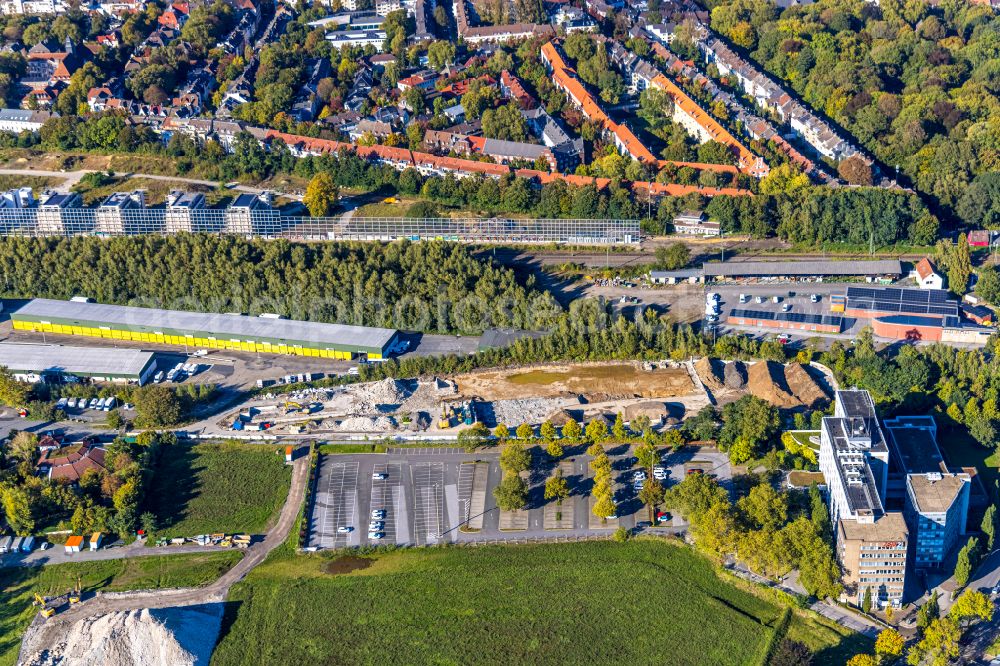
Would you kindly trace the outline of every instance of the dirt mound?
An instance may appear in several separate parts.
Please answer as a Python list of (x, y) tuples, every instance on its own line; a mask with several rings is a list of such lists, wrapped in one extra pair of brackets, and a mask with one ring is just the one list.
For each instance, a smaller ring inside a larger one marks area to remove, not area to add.
[(722, 379), (721, 362), (708, 357), (704, 357), (695, 362), (694, 367), (699, 377), (704, 385), (711, 390), (720, 390), (725, 387)]
[(813, 407), (818, 403), (828, 401), (829, 397), (824, 390), (802, 365), (797, 363), (792, 363), (785, 367), (785, 380), (789, 389), (805, 407)]
[(748, 373), (748, 388), (751, 394), (777, 407), (784, 408), (793, 408), (803, 405), (790, 391), (785, 380), (784, 367), (780, 364), (770, 361), (761, 361), (750, 366)]
[(626, 421), (632, 421), (641, 416), (647, 416), (653, 424), (659, 424), (668, 414), (668, 410), (664, 402), (656, 401), (644, 401), (646, 402), (637, 403), (626, 406), (623, 411), (623, 419)]
[(733, 361), (725, 364), (724, 381), (726, 387), (735, 390), (741, 390), (745, 388), (747, 381), (747, 370), (745, 364), (740, 361)]
[(220, 629), (223, 608), (221, 604), (207, 604), (201, 606), (116, 612), (82, 619), (68, 627), (58, 643), (41, 646), (31, 646), (31, 634), (25, 636), (24, 663), (33, 666), (68, 666), (100, 664), (104, 666), (190, 666), (208, 664)]
[(564, 426), (571, 419), (578, 423), (582, 420), (583, 416), (582, 410), (578, 410), (560, 409), (549, 416), (547, 420), (555, 426), (560, 427)]

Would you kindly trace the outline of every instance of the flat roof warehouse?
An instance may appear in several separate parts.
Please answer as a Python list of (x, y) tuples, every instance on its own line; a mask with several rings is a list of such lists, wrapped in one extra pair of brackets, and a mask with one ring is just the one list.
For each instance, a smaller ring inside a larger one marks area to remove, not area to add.
[(14, 372), (28, 372), (40, 375), (54, 373), (87, 376), (112, 376), (134, 378), (139, 378), (154, 360), (154, 353), (133, 349), (113, 349), (94, 347), (75, 347), (51, 345), (0, 343), (0, 364)]
[(783, 276), (845, 276), (864, 275), (873, 276), (902, 274), (902, 266), (900, 260), (875, 260), (857, 261), (735, 261), (707, 263), (703, 265), (704, 276), (721, 277), (760, 277)]
[[(144, 341), (183, 344), (186, 340), (178, 342), (166, 339), (172, 337), (195, 338), (189, 344), (207, 344), (217, 341), (220, 348), (233, 348), (235, 343), (263, 344), (268, 348), (256, 350), (280, 353), (296, 353), (295, 348), (361, 353), (376, 357), (383, 357), (397, 334), (396, 330), (390, 329), (212, 313), (204, 313), (46, 299), (34, 299), (10, 315), (17, 329), (31, 329), (33, 324), (56, 327), (51, 332), (106, 337), (118, 337), (102, 334), (122, 331), (157, 337)], [(288, 347), (284, 351), (275, 347)]]

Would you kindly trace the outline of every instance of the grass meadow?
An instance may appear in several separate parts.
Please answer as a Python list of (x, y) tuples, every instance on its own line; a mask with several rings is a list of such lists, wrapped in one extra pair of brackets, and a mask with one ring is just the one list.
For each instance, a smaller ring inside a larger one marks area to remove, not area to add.
[(224, 442), (220, 443), (179, 443), (164, 452), (156, 468), (151, 487), (147, 493), (151, 503), (148, 507), (157, 517), (156, 537), (192, 536), (203, 533), (224, 532), (261, 533), (286, 500), (292, 471), (284, 461), (283, 448), (270, 445)]
[(317, 664), (577, 664), (590, 663), (739, 665), (764, 663), (771, 643), (784, 635), (803, 641), (817, 652), (817, 663), (836, 664), (868, 645), (865, 639), (803, 611), (792, 610), (782, 601), (722, 580), (711, 562), (686, 547), (651, 538), (622, 543), (606, 542), (465, 548), (414, 549), (336, 560), (333, 555), (292, 555), (288, 549), (280, 550), (232, 590), (213, 664), (219, 666), (250, 663)]

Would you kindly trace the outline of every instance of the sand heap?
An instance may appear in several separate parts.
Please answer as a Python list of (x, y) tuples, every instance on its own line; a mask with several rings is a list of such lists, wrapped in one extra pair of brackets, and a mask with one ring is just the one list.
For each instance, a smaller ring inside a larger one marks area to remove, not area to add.
[(69, 626), (57, 644), (44, 646), (31, 646), (30, 634), (25, 637), (24, 663), (33, 666), (68, 666), (100, 664), (104, 666), (191, 666), (208, 664), (221, 626), (222, 604), (208, 604), (200, 606), (116, 612), (82, 619)]
[(711, 359), (708, 357), (704, 357), (695, 362), (694, 366), (697, 373), (703, 384), (709, 389), (715, 391), (721, 390), (724, 386), (722, 379), (721, 365), (723, 365), (720, 361)]
[(784, 367), (780, 364), (770, 361), (762, 361), (751, 365), (748, 374), (748, 388), (751, 394), (766, 401), (774, 406), (782, 408), (793, 408), (802, 405), (789, 391), (784, 376)]
[(816, 381), (803, 366), (797, 363), (792, 363), (785, 367), (785, 379), (790, 391), (796, 396), (803, 405), (810, 408), (829, 399), (827, 393)]
[(786, 366), (770, 361), (761, 361), (751, 366), (748, 373), (748, 388), (751, 394), (781, 408), (811, 407), (818, 402), (828, 398), (825, 392), (800, 364), (792, 363)]

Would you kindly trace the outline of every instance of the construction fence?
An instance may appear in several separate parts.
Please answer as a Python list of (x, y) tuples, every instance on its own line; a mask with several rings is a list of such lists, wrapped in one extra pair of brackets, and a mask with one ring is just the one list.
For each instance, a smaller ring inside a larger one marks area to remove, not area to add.
[(591, 245), (637, 244), (640, 240), (639, 220), (468, 218), (327, 217), (284, 216), (278, 210), (235, 207), (223, 209), (168, 209), (156, 208), (124, 209), (116, 207), (81, 208), (42, 207), (35, 208), (0, 208), (0, 236), (125, 236), (149, 234), (200, 233), (230, 234), (251, 237), (314, 241), (347, 241), (440, 240), (481, 243), (553, 243)]

